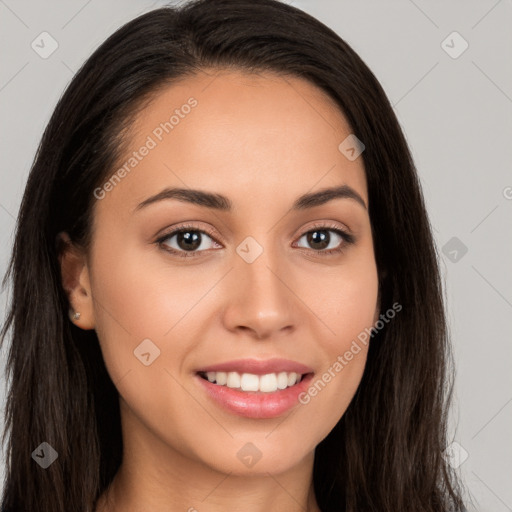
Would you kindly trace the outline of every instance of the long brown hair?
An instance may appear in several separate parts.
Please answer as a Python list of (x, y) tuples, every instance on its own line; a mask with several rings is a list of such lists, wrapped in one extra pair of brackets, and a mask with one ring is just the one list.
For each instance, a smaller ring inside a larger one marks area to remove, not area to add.
[[(201, 69), (230, 67), (248, 71), (271, 71), (307, 79), (335, 100), (357, 138), (366, 145), (363, 155), (383, 312), (398, 301), (403, 310), (373, 336), (362, 381), (344, 416), (315, 450), (314, 483), (318, 504), (324, 512), (443, 512), (463, 510), (460, 487), (442, 453), (446, 446), (447, 415), (453, 383), (450, 350), (436, 250), (414, 163), (393, 109), (377, 79), (350, 46), (328, 27), (300, 10), (275, 0), (198, 0), (176, 8), (168, 6), (148, 12), (127, 23), (107, 39), (82, 66), (59, 101), (42, 138), (27, 183), (19, 213), (12, 256), (3, 284), (12, 277), (12, 296), (0, 343), (12, 329), (7, 365), (9, 384), (6, 407), (7, 471), (1, 507), (5, 512), (26, 511), (56, 512), (91, 511), (117, 471), (122, 457), (121, 431), (117, 391), (106, 370), (95, 331), (83, 331), (68, 320), (68, 301), (61, 283), (56, 234), (65, 230), (76, 244), (89, 248), (95, 189), (109, 178), (126, 142), (123, 135), (137, 113), (157, 90)], [(30, 455), (44, 441), (58, 452), (57, 462), (43, 470)]]

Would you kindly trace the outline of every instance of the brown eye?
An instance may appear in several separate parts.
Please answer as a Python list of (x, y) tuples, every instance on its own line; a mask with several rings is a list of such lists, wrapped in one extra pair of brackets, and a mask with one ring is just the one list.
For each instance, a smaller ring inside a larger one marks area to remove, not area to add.
[(343, 233), (337, 230), (325, 228), (318, 228), (307, 232), (301, 236), (301, 239), (305, 238), (308, 247), (317, 251), (323, 251), (327, 250), (327, 252), (336, 251), (337, 249), (344, 240)]
[(156, 243), (161, 246), (167, 251), (178, 256), (186, 257), (193, 256), (198, 256), (203, 252), (212, 248), (214, 243), (220, 246), (213, 237), (204, 230), (194, 226), (181, 226), (159, 238)]
[(207, 234), (201, 231), (197, 230), (186, 229), (177, 231), (167, 236), (164, 240), (171, 240), (175, 239), (175, 243), (169, 243), (170, 247), (175, 250), (180, 251), (180, 250), (189, 252), (194, 251), (200, 248), (203, 250), (209, 248), (205, 246), (205, 240), (207, 246), (207, 239), (211, 239)]

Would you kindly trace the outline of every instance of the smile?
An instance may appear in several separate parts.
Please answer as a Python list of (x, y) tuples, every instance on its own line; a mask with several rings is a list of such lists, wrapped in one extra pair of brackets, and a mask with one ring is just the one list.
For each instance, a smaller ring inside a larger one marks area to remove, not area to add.
[(204, 372), (196, 372), (196, 381), (208, 400), (228, 413), (252, 419), (266, 419), (277, 418), (290, 411), (294, 407), (300, 405), (299, 396), (309, 388), (315, 373), (302, 374), (295, 372), (282, 372), (259, 374), (243, 373), (232, 371), (214, 371)]
[(234, 389), (238, 389), (245, 392), (256, 392), (271, 393), (291, 387), (299, 383), (304, 376), (295, 372), (288, 372), (270, 373), (259, 375), (250, 373), (213, 371), (198, 373), (204, 379), (214, 384)]

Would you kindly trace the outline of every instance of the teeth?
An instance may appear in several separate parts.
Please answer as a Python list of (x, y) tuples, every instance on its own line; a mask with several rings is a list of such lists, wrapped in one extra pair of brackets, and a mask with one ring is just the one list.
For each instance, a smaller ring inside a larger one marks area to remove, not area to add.
[(246, 373), (241, 374), (237, 372), (207, 372), (206, 377), (209, 382), (214, 383), (232, 388), (239, 388), (244, 391), (274, 392), (292, 386), (301, 381), (302, 375), (294, 372), (286, 372), (272, 373), (261, 375)]
[(297, 380), (298, 375), (294, 372), (292, 372), (288, 374), (288, 386), (291, 386), (295, 384)]
[(215, 380), (217, 384), (222, 385), (226, 385), (227, 381), (227, 373), (225, 372), (212, 372), (212, 373), (216, 374)]
[(286, 372), (280, 372), (277, 376), (277, 388), (280, 389), (285, 389), (288, 385), (288, 376)]
[(258, 391), (260, 384), (260, 378), (256, 375), (247, 373), (243, 373), (240, 379), (240, 386), (243, 391)]
[(234, 388), (238, 388), (240, 387), (241, 379), (240, 375), (236, 372), (229, 372), (227, 375), (227, 387)]
[(275, 373), (270, 374), (265, 374), (260, 377), (259, 390), (263, 392), (272, 392), (277, 391), (277, 378)]

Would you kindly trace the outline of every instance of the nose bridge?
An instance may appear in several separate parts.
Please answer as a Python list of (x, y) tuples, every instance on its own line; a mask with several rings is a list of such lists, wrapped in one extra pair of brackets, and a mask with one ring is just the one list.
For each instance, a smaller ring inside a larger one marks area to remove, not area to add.
[(260, 337), (267, 336), (293, 324), (292, 313), (292, 293), (285, 284), (287, 279), (286, 265), (281, 264), (282, 257), (278, 248), (270, 248), (272, 236), (259, 236), (262, 243), (252, 237), (247, 237), (237, 246), (233, 272), (231, 273), (232, 285), (226, 318), (230, 328), (243, 327), (251, 329)]

